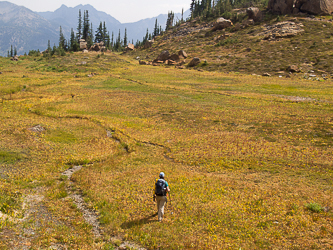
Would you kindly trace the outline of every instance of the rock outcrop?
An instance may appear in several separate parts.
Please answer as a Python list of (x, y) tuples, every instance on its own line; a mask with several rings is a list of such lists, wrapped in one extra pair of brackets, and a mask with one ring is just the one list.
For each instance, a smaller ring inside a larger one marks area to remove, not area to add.
[(296, 0), (295, 7), (299, 9), (300, 11), (305, 12), (316, 15), (331, 15), (333, 11), (333, 1), (331, 0)]
[(270, 0), (268, 4), (268, 9), (272, 11), (273, 13), (278, 14), (284, 15), (286, 14), (290, 14), (292, 13), (295, 0)]
[(269, 0), (268, 7), (269, 10), (276, 14), (280, 14), (282, 15), (296, 13), (300, 12), (305, 12), (310, 14), (319, 15), (331, 15), (333, 12), (333, 1), (331, 0)]
[(218, 18), (214, 25), (212, 29), (212, 31), (221, 30), (231, 26), (233, 26), (233, 24), (231, 20), (225, 19), (221, 17), (219, 18)]
[(292, 37), (298, 34), (299, 33), (304, 32), (303, 28), (302, 30), (303, 24), (299, 23), (300, 24), (293, 23), (295, 22), (285, 21), (287, 22), (283, 22), (275, 23), (277, 24), (271, 26), (269, 25), (264, 26), (264, 30), (258, 34), (256, 35), (259, 36), (263, 36), (263, 40), (275, 40), (273, 39)]
[(106, 51), (106, 46), (105, 48), (104, 43), (103, 41), (99, 43), (96, 43), (89, 48), (89, 51), (104, 52)]

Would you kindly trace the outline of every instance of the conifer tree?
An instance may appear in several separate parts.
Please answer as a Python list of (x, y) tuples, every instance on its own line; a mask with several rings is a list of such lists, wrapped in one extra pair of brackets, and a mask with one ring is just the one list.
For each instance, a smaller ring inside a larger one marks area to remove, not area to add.
[(10, 55), (12, 58), (13, 56), (13, 46), (11, 44)]
[(102, 22), (100, 22), (99, 26), (96, 31), (95, 36), (95, 42), (100, 43), (102, 41), (104, 41), (104, 37)]
[(153, 37), (155, 37), (159, 35), (159, 27), (157, 22), (157, 18), (156, 17), (155, 24), (155, 25), (153, 33)]
[(79, 15), (78, 22), (77, 33), (78, 39), (81, 39), (82, 33), (82, 22), (81, 9), (79, 9)]
[(168, 13), (168, 16), (166, 24), (166, 30), (169, 30), (172, 26), (173, 28), (174, 18), (174, 14), (172, 11)]
[(123, 40), (124, 44), (123, 42), (125, 48), (127, 45), (127, 30), (125, 27), (124, 42)]
[(15, 45), (14, 50), (14, 56), (18, 55), (17, 54), (17, 49)]
[(59, 44), (59, 48), (61, 48), (65, 50), (67, 49), (66, 46), (67, 48), (66, 44), (66, 40), (64, 36), (62, 31), (62, 27), (60, 25), (60, 29)]
[(69, 48), (70, 46), (70, 51), (71, 51), (75, 52), (79, 50), (79, 45), (77, 39), (75, 37), (74, 31), (75, 30), (71, 29), (70, 45)]
[(82, 38), (86, 40), (86, 42), (88, 42), (88, 38), (90, 30), (90, 27), (89, 14), (87, 10), (84, 12), (83, 25)]

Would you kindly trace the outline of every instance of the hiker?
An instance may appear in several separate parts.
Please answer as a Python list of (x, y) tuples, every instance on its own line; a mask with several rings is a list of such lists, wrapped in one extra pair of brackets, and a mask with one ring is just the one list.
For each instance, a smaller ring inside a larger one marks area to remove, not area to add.
[(164, 212), (164, 208), (165, 204), (167, 201), (167, 196), (166, 198), (167, 192), (170, 192), (170, 189), (168, 183), (164, 180), (165, 176), (165, 175), (162, 171), (159, 175), (159, 179), (156, 180), (155, 185), (155, 190), (154, 201), (156, 197), (156, 199), (158, 212), (158, 221), (161, 222), (163, 218)]

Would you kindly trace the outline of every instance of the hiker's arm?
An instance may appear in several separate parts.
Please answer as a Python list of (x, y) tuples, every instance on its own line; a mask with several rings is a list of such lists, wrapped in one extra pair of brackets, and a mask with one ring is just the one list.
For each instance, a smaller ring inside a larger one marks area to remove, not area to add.
[(167, 193), (168, 192), (170, 192), (170, 189), (168, 185), (166, 188)]

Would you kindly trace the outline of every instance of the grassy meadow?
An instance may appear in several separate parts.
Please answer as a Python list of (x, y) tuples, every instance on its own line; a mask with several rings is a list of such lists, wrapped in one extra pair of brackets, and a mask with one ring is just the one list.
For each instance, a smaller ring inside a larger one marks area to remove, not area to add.
[[(207, 72), (163, 66), (142, 66), (131, 57), (112, 54), (77, 53), (59, 57), (21, 57), (17, 63), (0, 57), (0, 121), (0, 210), (3, 215), (0, 219), (0, 249), (11, 249), (23, 243), (32, 249), (46, 249), (53, 245), (76, 249), (113, 249), (117, 243), (110, 236), (116, 236), (151, 249), (331, 249), (333, 244), (333, 180), (333, 152), (332, 148), (333, 126), (333, 84), (331, 80), (314, 81), (295, 76), (290, 78), (264, 77), (233, 73)], [(84, 165), (82, 169), (73, 175), (74, 188), (82, 193), (89, 206), (97, 211), (104, 234), (102, 238), (95, 240), (90, 227), (68, 195), (66, 187), (69, 181), (60, 174), (74, 165)], [(155, 204), (152, 198), (155, 179), (161, 171), (165, 172), (171, 191), (163, 224), (157, 221)], [(22, 220), (27, 204), (26, 197), (35, 196), (44, 198), (32, 220)], [(38, 124), (45, 131), (37, 132), (28, 130)]]

